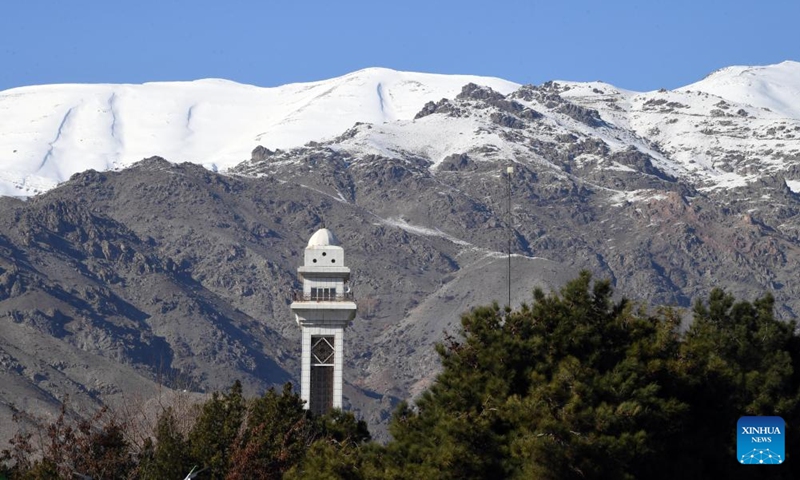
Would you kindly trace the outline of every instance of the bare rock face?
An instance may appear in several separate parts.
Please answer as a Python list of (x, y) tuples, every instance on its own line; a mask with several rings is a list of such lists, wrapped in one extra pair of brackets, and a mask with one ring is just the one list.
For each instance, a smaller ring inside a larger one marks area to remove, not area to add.
[[(255, 147), (251, 158), (225, 174), (153, 157), (120, 172), (83, 172), (54, 190), (25, 202), (0, 198), (0, 373), (7, 388), (0, 391), (1, 416), (18, 409), (51, 410), (68, 393), (84, 411), (99, 403), (114, 403), (131, 391), (155, 393), (161, 385), (200, 392), (226, 388), (239, 378), (251, 395), (299, 377), (299, 331), (288, 308), (307, 237), (323, 225), (335, 232), (345, 249), (360, 312), (346, 334), (345, 405), (365, 418), (380, 439), (394, 404), (424, 391), (439, 369), (433, 346), (446, 332), (457, 333), (460, 312), (494, 301), (516, 305), (530, 301), (532, 288), (556, 289), (584, 268), (612, 280), (619, 294), (654, 305), (686, 307), (716, 286), (748, 300), (769, 291), (776, 297), (779, 317), (794, 319), (800, 310), (796, 280), (800, 255), (800, 197), (787, 186), (797, 172), (798, 140), (782, 135), (770, 168), (749, 181), (721, 188), (684, 160), (689, 148), (663, 132), (685, 120), (672, 120), (699, 106), (681, 98), (622, 99), (621, 94), (601, 85), (584, 94), (567, 85), (552, 82), (539, 87), (525, 86), (508, 96), (470, 84), (455, 98), (427, 104), (413, 121), (388, 126), (357, 124), (336, 139), (286, 151)], [(702, 152), (725, 172), (746, 175), (758, 165), (750, 150), (737, 151), (729, 144)], [(732, 127), (748, 118), (739, 105), (709, 103), (701, 128)], [(638, 108), (636, 115), (657, 115), (650, 126), (625, 129), (625, 102)], [(436, 141), (422, 145), (417, 135), (442, 131)], [(757, 135), (780, 135), (761, 127)]]

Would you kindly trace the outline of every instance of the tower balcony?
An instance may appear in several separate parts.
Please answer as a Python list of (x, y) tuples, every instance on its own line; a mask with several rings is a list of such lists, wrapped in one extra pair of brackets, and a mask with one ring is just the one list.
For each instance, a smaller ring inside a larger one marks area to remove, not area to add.
[(291, 310), (295, 313), (297, 324), (304, 328), (320, 327), (325, 328), (346, 328), (354, 318), (358, 307), (353, 300), (352, 292), (337, 292), (333, 289), (327, 288), (314, 288), (311, 293), (293, 292), (293, 301), (290, 306)]
[(301, 291), (293, 291), (292, 298), (293, 302), (354, 302), (355, 300), (352, 292), (337, 292), (327, 288), (323, 289), (314, 289), (309, 293)]

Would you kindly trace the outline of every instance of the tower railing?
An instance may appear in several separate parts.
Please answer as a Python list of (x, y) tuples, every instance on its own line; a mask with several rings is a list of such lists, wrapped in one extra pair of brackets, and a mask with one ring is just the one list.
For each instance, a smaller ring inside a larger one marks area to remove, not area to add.
[(351, 302), (355, 300), (352, 292), (337, 292), (333, 293), (323, 292), (318, 292), (314, 294), (302, 292), (303, 291), (293, 291), (292, 300), (295, 301), (316, 301), (335, 302), (339, 301), (344, 302)]

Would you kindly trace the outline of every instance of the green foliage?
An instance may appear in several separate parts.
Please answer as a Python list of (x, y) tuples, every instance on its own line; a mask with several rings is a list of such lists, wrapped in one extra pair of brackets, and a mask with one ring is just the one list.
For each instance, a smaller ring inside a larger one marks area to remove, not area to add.
[(93, 428), (94, 422), (88, 421), (83, 421), (78, 424), (80, 435), (77, 442), (77, 451), (73, 459), (74, 471), (79, 472), (96, 479), (113, 478), (125, 478), (135, 465), (129, 450), (128, 444), (124, 437), (124, 426), (113, 419), (99, 429)]
[(57, 465), (52, 460), (45, 458), (46, 459), (36, 460), (29, 470), (15, 474), (10, 477), (11, 479), (28, 480), (49, 480), (57, 478), (70, 478), (59, 474), (59, 470)]
[(172, 478), (184, 478), (192, 466), (191, 460), (188, 455), (189, 446), (184, 434), (178, 429), (178, 422), (172, 409), (168, 407), (159, 417), (156, 429), (155, 446), (153, 453), (144, 460), (141, 469), (141, 479), (146, 480), (152, 480)]
[[(494, 305), (475, 309), (462, 317), (463, 338), (449, 338), (437, 348), (444, 368), (434, 385), (417, 400), (415, 408), (403, 403), (396, 412), (390, 427), (395, 440), (369, 462), (379, 478), (702, 478), (720, 475), (730, 479), (745, 473), (735, 460), (735, 425), (741, 415), (782, 415), (789, 425), (797, 423), (800, 377), (794, 370), (800, 352), (794, 324), (779, 322), (772, 317), (773, 300), (768, 296), (753, 303), (737, 302), (720, 291), (712, 292), (708, 304), (697, 303), (694, 325), (684, 337), (679, 330), (680, 320), (676, 312), (664, 308), (650, 314), (623, 299), (615, 302), (609, 281), (593, 282), (586, 272), (553, 295), (534, 291), (534, 304), (507, 314)], [(769, 473), (791, 477), (787, 464)], [(789, 450), (800, 458), (800, 452), (789, 443)]]
[(361, 420), (357, 420), (352, 413), (346, 412), (339, 409), (335, 409), (330, 412), (321, 416), (315, 417), (315, 427), (316, 435), (320, 440), (344, 446), (357, 446), (369, 441), (371, 437), (365, 422)]
[[(735, 301), (732, 297), (717, 289), (712, 292), (707, 306), (699, 301), (694, 308), (695, 320), (687, 336), (683, 351), (688, 375), (697, 383), (702, 382), (702, 391), (709, 401), (715, 399), (715, 408), (733, 410), (743, 415), (787, 415), (797, 408), (797, 375), (792, 375), (798, 352), (798, 339), (795, 335), (796, 324), (792, 322), (778, 322), (773, 317), (774, 299), (769, 295), (752, 303)], [(719, 401), (722, 394), (725, 402)]]
[(365, 422), (356, 420), (352, 413), (348, 413), (337, 409), (325, 415), (315, 418), (315, 439), (305, 454), (302, 461), (288, 472), (286, 478), (293, 479), (323, 480), (328, 479), (355, 479), (370, 478), (364, 476), (365, 464), (368, 460), (368, 455), (364, 452), (372, 446), (367, 443), (371, 439)]
[(230, 451), (238, 435), (247, 409), (247, 405), (242, 393), (242, 384), (237, 380), (231, 387), (227, 393), (221, 395), (215, 392), (210, 399), (202, 405), (200, 415), (189, 435), (191, 457), (208, 468), (204, 474), (204, 478), (215, 480), (223, 480), (230, 466)]
[[(723, 475), (727, 478), (748, 478), (739, 465), (730, 463), (729, 458), (735, 458), (735, 430), (738, 417), (748, 415), (780, 415), (787, 423), (787, 453), (794, 456), (794, 460), (800, 459), (796, 427), (799, 423), (800, 375), (800, 345), (795, 322), (780, 322), (773, 318), (774, 299), (769, 294), (752, 303), (736, 300), (721, 290), (714, 289), (706, 303), (698, 301), (694, 308), (694, 321), (681, 347), (681, 369), (678, 373), (685, 383), (680, 393), (692, 407), (686, 423), (694, 428), (694, 435), (686, 439), (681, 450), (673, 453), (693, 460), (693, 469), (700, 475)], [(797, 461), (791, 461), (769, 472), (788, 478), (797, 478), (800, 469)]]
[(438, 347), (444, 369), (434, 386), (417, 401), (417, 412), (401, 406), (390, 429), (396, 441), (389, 448), (419, 475), (446, 472), (446, 478), (475, 478), (543, 475), (549, 472), (556, 477), (620, 476), (653, 447), (653, 430), (665, 425), (670, 412), (682, 409), (681, 403), (661, 397), (655, 378), (664, 376), (669, 353), (677, 350), (677, 336), (670, 325), (637, 315), (626, 301), (613, 302), (608, 282), (598, 282), (590, 289), (590, 275), (585, 274), (563, 288), (560, 296), (535, 292), (535, 305), (506, 315), (496, 305), (477, 309), (462, 317), (464, 340), (449, 339)]
[(303, 409), (303, 402), (292, 390), (291, 384), (286, 383), (280, 395), (272, 388), (260, 398), (253, 401), (250, 407), (241, 433), (231, 451), (231, 465), (227, 478), (231, 480), (243, 479), (279, 479), (287, 470), (300, 461), (313, 436), (313, 424), (310, 413)]

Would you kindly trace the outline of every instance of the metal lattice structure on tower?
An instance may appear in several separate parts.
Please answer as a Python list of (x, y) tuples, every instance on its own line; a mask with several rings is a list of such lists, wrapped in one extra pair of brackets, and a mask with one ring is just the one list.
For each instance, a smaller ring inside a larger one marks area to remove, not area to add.
[(344, 251), (334, 234), (326, 228), (321, 228), (310, 238), (304, 254), (304, 265), (298, 268), (298, 272), (303, 281), (303, 291), (296, 293), (291, 308), (302, 331), (302, 348), (301, 397), (305, 402), (306, 408), (317, 414), (325, 413), (333, 408), (342, 408), (343, 332), (356, 315), (357, 306), (347, 286), (351, 270), (344, 265)]

